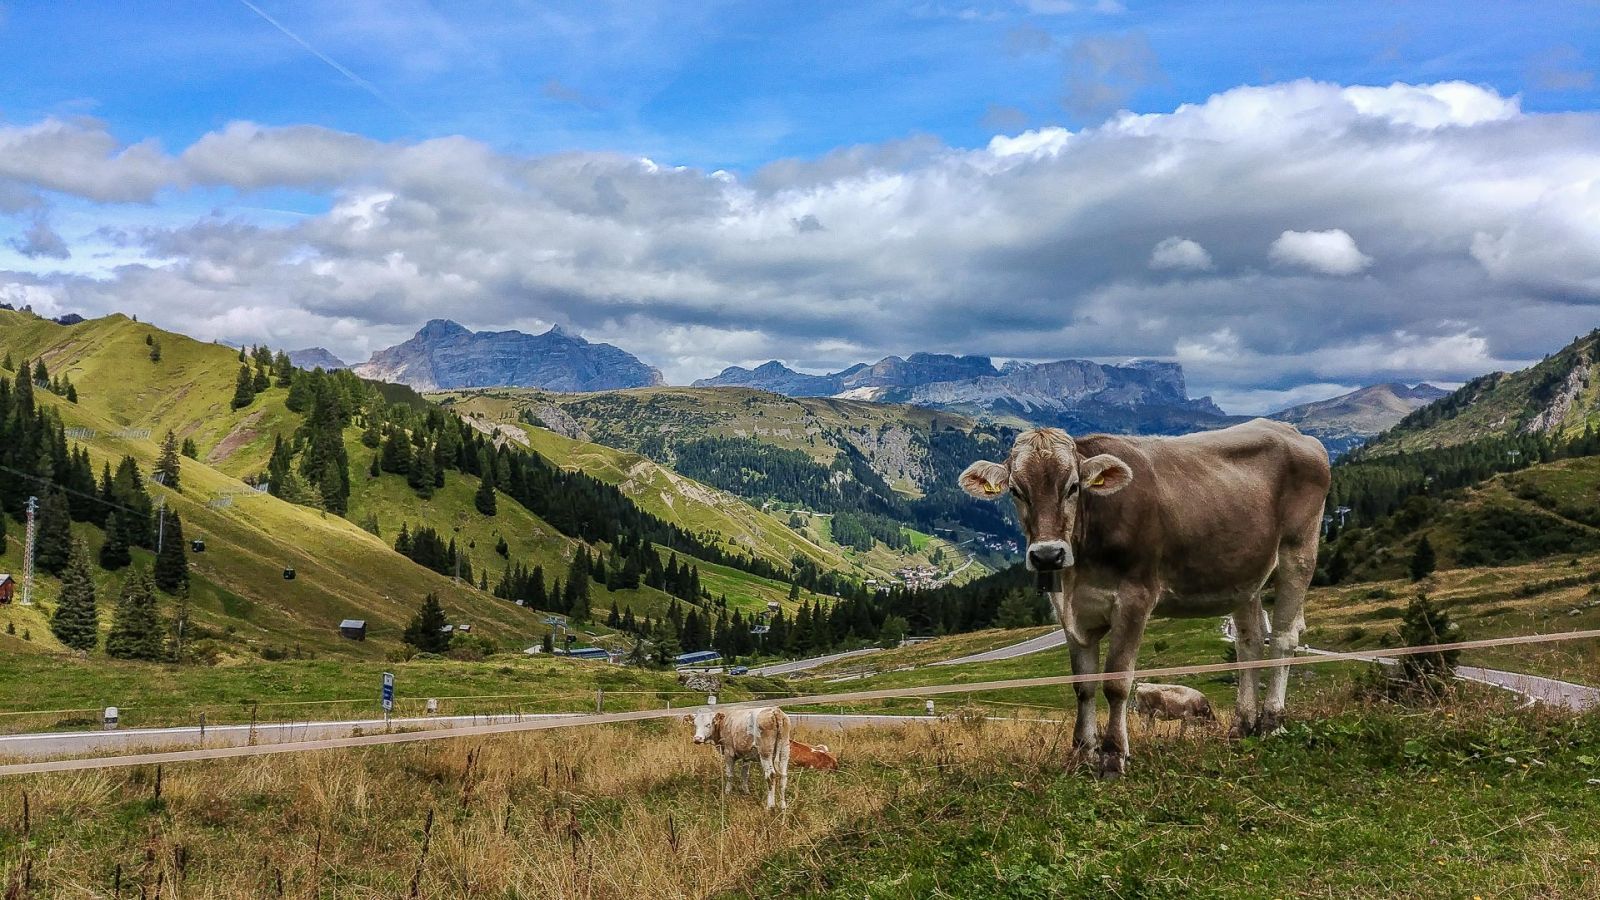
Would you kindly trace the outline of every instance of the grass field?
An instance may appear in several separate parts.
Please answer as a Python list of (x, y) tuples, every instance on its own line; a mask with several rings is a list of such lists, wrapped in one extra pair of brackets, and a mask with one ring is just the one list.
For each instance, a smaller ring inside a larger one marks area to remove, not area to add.
[(1600, 891), (1600, 796), (1587, 781), (1600, 773), (1600, 721), (1514, 711), (1496, 694), (1469, 694), (1442, 710), (1368, 706), (1326, 691), (1282, 735), (1232, 744), (1207, 735), (1134, 734), (1139, 753), (1128, 778), (1102, 783), (1070, 764), (1062, 728), (1049, 724), (943, 725), (800, 735), (837, 748), (843, 766), (837, 773), (794, 772), (788, 813), (766, 813), (754, 796), (720, 794), (718, 761), (677, 723), (624, 726), (171, 766), (18, 778), (0, 783), (0, 883), (20, 897), (240, 897), (968, 897), (1593, 897)]

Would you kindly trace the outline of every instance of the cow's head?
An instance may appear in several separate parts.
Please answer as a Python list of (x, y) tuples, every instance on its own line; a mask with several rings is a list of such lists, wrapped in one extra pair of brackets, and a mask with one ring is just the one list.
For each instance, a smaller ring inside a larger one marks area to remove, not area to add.
[(1028, 545), (1026, 560), (1028, 569), (1047, 573), (1070, 568), (1076, 563), (1072, 544), (1082, 514), (1084, 493), (1107, 495), (1116, 493), (1132, 481), (1132, 470), (1124, 461), (1108, 453), (1082, 459), (1071, 436), (1059, 429), (1045, 428), (1020, 433), (1004, 464), (978, 460), (960, 475), (961, 488), (978, 499), (995, 500), (1008, 493), (1012, 496)]
[(726, 719), (726, 713), (719, 711), (704, 711), (682, 716), (684, 721), (693, 726), (693, 740), (695, 744), (703, 744), (709, 741), (715, 742)]

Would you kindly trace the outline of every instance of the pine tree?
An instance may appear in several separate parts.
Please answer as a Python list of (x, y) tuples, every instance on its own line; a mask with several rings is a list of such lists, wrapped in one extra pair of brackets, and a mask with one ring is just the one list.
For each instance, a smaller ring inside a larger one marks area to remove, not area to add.
[(291, 386), (293, 378), (294, 368), (287, 354), (280, 350), (274, 360), (274, 368), (276, 376), (275, 383), (277, 387), (286, 388)]
[(591, 566), (587, 549), (579, 549), (570, 568), (565, 594), (567, 612), (573, 622), (580, 623), (588, 621), (590, 613), (591, 595)]
[(166, 433), (155, 470), (159, 482), (171, 490), (181, 492), (180, 475), (180, 458), (178, 441), (174, 433), (170, 430)]
[(428, 593), (403, 634), (403, 641), (420, 652), (441, 653), (449, 647), (449, 636), (442, 630), (448, 622), (435, 593)]
[(483, 515), (491, 517), (497, 515), (497, 502), (494, 487), (487, 472), (480, 480), (474, 499), (476, 509)]
[(120, 510), (113, 510), (106, 521), (105, 536), (99, 555), (99, 564), (104, 569), (113, 571), (127, 566), (132, 562), (126, 533), (122, 525), (122, 514)]
[(606, 624), (608, 627), (615, 628), (619, 627), (621, 619), (619, 609), (615, 600), (613, 600), (607, 617)]
[[(1410, 647), (1452, 643), (1459, 640), (1458, 628), (1445, 611), (1434, 607), (1426, 592), (1420, 591), (1408, 605), (1399, 632), (1401, 643)], [(1452, 677), (1460, 653), (1457, 649), (1430, 652), (1400, 657), (1401, 669), (1406, 680), (1417, 686), (1436, 686)]]
[(62, 574), (62, 588), (58, 605), (51, 618), (51, 630), (63, 644), (80, 651), (91, 651), (98, 643), (98, 623), (94, 583), (86, 546), (73, 540), (69, 554), (69, 560)]
[(38, 510), (35, 562), (39, 569), (54, 575), (60, 575), (67, 569), (72, 555), (73, 541), (70, 525), (70, 512), (66, 495), (57, 488), (47, 493), (41, 502)]
[(191, 438), (185, 438), (180, 451), (183, 456), (192, 459), (198, 459), (198, 449), (195, 441)]
[(1435, 552), (1427, 535), (1423, 535), (1416, 547), (1409, 564), (1410, 575), (1413, 582), (1419, 581), (1431, 574), (1435, 571), (1437, 561)]
[[(254, 378), (248, 365), (241, 365), (239, 371), (236, 383), (236, 392), (232, 401), (232, 408), (237, 410), (253, 404), (255, 397)], [(241, 357), (244, 352), (241, 348)]]
[(384, 442), (381, 455), (381, 463), (383, 471), (396, 474), (408, 474), (412, 452), (408, 447), (403, 431), (398, 428), (392, 428)]
[(165, 659), (165, 637), (166, 627), (161, 618), (156, 600), (154, 584), (148, 571), (142, 568), (135, 570), (124, 580), (106, 645), (106, 653), (114, 658), (153, 661)]
[(187, 562), (187, 547), (183, 536), (181, 518), (174, 512), (168, 510), (163, 513), (162, 537), (154, 568), (154, 584), (167, 593), (176, 595), (186, 593), (189, 582)]
[(434, 489), (433, 455), (430, 449), (425, 445), (418, 448), (411, 462), (408, 473), (408, 483), (414, 490), (420, 498), (427, 499), (432, 497)]

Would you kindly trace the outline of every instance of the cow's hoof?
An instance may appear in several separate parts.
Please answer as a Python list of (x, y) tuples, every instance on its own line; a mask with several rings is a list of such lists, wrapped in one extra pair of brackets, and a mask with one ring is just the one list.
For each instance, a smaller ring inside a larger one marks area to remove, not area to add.
[(1241, 717), (1236, 717), (1233, 722), (1229, 730), (1229, 738), (1233, 740), (1238, 740), (1247, 737), (1252, 736), (1257, 733), (1255, 722), (1251, 720)]
[(1282, 711), (1265, 711), (1256, 724), (1255, 733), (1259, 735), (1268, 735), (1273, 734), (1283, 729), (1283, 716)]
[(1099, 757), (1098, 776), (1103, 780), (1112, 780), (1122, 777), (1126, 771), (1127, 760), (1124, 755), (1114, 752), (1102, 752)]

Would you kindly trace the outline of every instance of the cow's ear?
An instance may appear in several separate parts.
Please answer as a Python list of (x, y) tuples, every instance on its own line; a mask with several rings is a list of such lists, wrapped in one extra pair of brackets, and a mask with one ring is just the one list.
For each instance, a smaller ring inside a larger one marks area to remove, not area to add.
[(959, 477), (960, 486), (970, 495), (983, 500), (996, 500), (1009, 488), (1009, 471), (1006, 466), (992, 462), (980, 460), (969, 466)]
[(681, 717), (683, 721), (688, 724), (693, 724), (694, 720), (693, 716), (689, 714), (686, 714)]
[(714, 726), (720, 728), (726, 723), (726, 713), (720, 711), (714, 714), (713, 721)]
[(1090, 493), (1102, 495), (1114, 494), (1128, 485), (1133, 479), (1132, 470), (1124, 461), (1110, 454), (1101, 454), (1082, 461), (1079, 468), (1081, 478), (1086, 490)]

